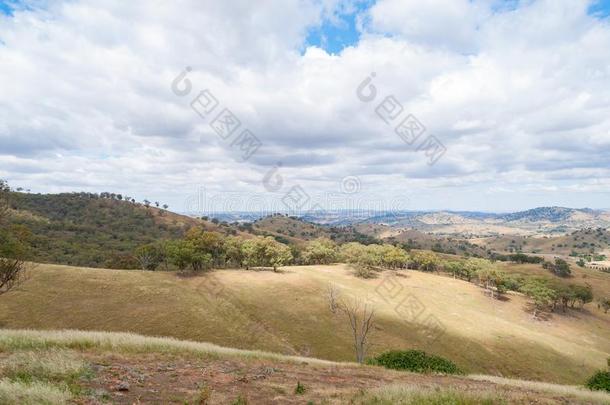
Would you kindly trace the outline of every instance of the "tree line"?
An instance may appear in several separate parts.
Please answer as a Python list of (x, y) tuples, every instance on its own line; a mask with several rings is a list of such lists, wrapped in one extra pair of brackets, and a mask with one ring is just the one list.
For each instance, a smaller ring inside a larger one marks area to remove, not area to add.
[[(581, 308), (593, 300), (592, 286), (567, 283), (563, 280), (510, 274), (500, 270), (495, 262), (480, 258), (471, 258), (452, 260), (443, 260), (435, 253), (428, 251), (408, 251), (398, 246), (387, 244), (372, 244), (366, 245), (356, 242), (340, 244), (326, 238), (318, 238), (298, 246), (284, 244), (269, 236), (239, 235), (225, 235), (198, 227), (190, 229), (183, 239), (149, 244), (139, 247), (134, 256), (143, 270), (172, 269), (197, 272), (214, 268), (272, 268), (275, 272), (280, 267), (290, 265), (324, 265), (340, 262), (349, 264), (358, 278), (374, 278), (378, 272), (390, 269), (409, 269), (427, 272), (441, 272), (478, 285), (492, 298), (500, 298), (509, 291), (520, 292), (530, 298), (535, 318), (545, 312), (560, 310), (564, 312), (569, 308)], [(552, 265), (554, 274), (561, 276), (569, 272), (569, 264), (558, 258)]]

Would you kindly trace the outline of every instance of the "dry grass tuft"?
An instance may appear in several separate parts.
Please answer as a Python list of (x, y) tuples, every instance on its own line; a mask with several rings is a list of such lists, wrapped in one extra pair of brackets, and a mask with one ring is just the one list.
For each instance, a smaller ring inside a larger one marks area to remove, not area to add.
[(471, 405), (485, 405), (508, 404), (509, 402), (504, 398), (492, 392), (468, 392), (458, 391), (454, 389), (431, 389), (397, 384), (385, 386), (363, 393), (360, 398), (356, 398), (354, 403), (361, 405)]
[(548, 393), (563, 396), (568, 396), (596, 403), (605, 404), (610, 404), (610, 394), (602, 392), (589, 390), (584, 387), (569, 385), (562, 385), (542, 382), (512, 379), (500, 377), (483, 375), (471, 375), (467, 377), (479, 381), (487, 381), (502, 385), (521, 388), (529, 390)]
[(0, 404), (7, 404), (34, 405), (60, 405), (67, 404), (72, 398), (71, 393), (66, 389), (51, 385), (44, 382), (39, 382), (27, 383), (19, 381), (10, 381), (3, 378), (0, 382)]
[(31, 382), (35, 380), (50, 381), (73, 381), (88, 370), (86, 363), (73, 352), (64, 350), (54, 349), (46, 351), (19, 351), (0, 361), (0, 372), (3, 377), (24, 382)]

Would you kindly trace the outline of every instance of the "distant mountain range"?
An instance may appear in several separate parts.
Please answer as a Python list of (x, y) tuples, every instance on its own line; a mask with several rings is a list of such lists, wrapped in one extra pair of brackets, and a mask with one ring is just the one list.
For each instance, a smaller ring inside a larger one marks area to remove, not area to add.
[[(379, 212), (371, 213), (364, 211), (353, 212), (348, 210), (320, 211), (309, 212), (298, 217), (309, 222), (331, 226), (342, 226), (364, 224), (381, 224), (396, 228), (408, 228), (433, 233), (451, 235), (462, 235), (467, 234), (485, 236), (505, 234), (559, 234), (586, 228), (610, 228), (610, 211), (595, 210), (587, 208), (579, 209), (560, 207), (540, 207), (528, 210), (512, 213), (499, 213), (456, 211), (415, 211)], [(258, 219), (254, 213), (232, 213), (218, 213), (213, 217), (226, 221), (248, 222)]]

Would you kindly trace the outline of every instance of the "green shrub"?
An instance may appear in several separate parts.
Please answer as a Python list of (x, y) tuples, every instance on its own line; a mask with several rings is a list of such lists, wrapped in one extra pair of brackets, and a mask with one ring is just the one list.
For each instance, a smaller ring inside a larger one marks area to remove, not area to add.
[(305, 393), (306, 389), (304, 385), (303, 385), (299, 382), (297, 382), (297, 385), (294, 392), (297, 395), (301, 395)]
[(596, 373), (587, 381), (586, 385), (589, 389), (594, 390), (599, 390), (606, 391), (610, 392), (610, 371), (605, 371), (601, 370)]
[(389, 351), (382, 354), (375, 358), (371, 363), (377, 365), (392, 369), (401, 370), (406, 370), (423, 373), (435, 372), (449, 374), (461, 374), (462, 372), (453, 362), (438, 356), (428, 354), (423, 351), (417, 350), (409, 350), (407, 351)]

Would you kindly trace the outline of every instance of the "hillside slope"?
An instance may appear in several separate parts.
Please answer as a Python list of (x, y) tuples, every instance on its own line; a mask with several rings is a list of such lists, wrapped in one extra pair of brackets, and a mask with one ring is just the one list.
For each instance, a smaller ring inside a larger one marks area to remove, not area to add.
[[(374, 334), (371, 355), (392, 348), (418, 348), (447, 357), (469, 372), (579, 384), (596, 369), (603, 367), (610, 352), (610, 318), (592, 305), (581, 311), (571, 311), (567, 315), (555, 314), (550, 321), (535, 321), (524, 309), (526, 302), (520, 295), (510, 295), (507, 301), (492, 300), (475, 285), (445, 277), (413, 271), (399, 272), (400, 276), (389, 277), (395, 273), (385, 272), (382, 278), (367, 280), (355, 278), (345, 265), (289, 267), (281, 273), (234, 270), (217, 271), (190, 278), (182, 278), (173, 273), (91, 269), (49, 265), (41, 265), (31, 271), (30, 278), (20, 289), (5, 294), (0, 301), (0, 325), (5, 328), (72, 329), (122, 331), (203, 341), (239, 348), (267, 350), (287, 354), (312, 356), (332, 360), (353, 360), (349, 326), (344, 318), (329, 311), (326, 296), (327, 286), (332, 283), (340, 288), (344, 297), (366, 298), (375, 309), (378, 322)], [(409, 305), (415, 299), (419, 303), (417, 315), (409, 311)]]
[(218, 230), (222, 226), (156, 208), (113, 199), (95, 197), (91, 194), (81, 193), (51, 194), (31, 194), (12, 192), (10, 196), (10, 224), (15, 225), (23, 225), (31, 231), (31, 259), (35, 261), (94, 267), (108, 267), (115, 263), (119, 266), (138, 246), (156, 241), (181, 237), (186, 230), (193, 226), (203, 226), (211, 230)]
[[(281, 356), (273, 353), (243, 351), (202, 343), (127, 334), (69, 331), (43, 331), (1, 330), (0, 335), (0, 402), (6, 403), (63, 405), (69, 403), (99, 404), (109, 402), (120, 404), (151, 403), (176, 404), (298, 404), (309, 403), (365, 405), (382, 404), (504, 404), (604, 404), (610, 402), (610, 394), (590, 391), (583, 388), (482, 376), (458, 376), (424, 375), (346, 363), (336, 363), (310, 358)], [(26, 375), (30, 382), (22, 381)]]

